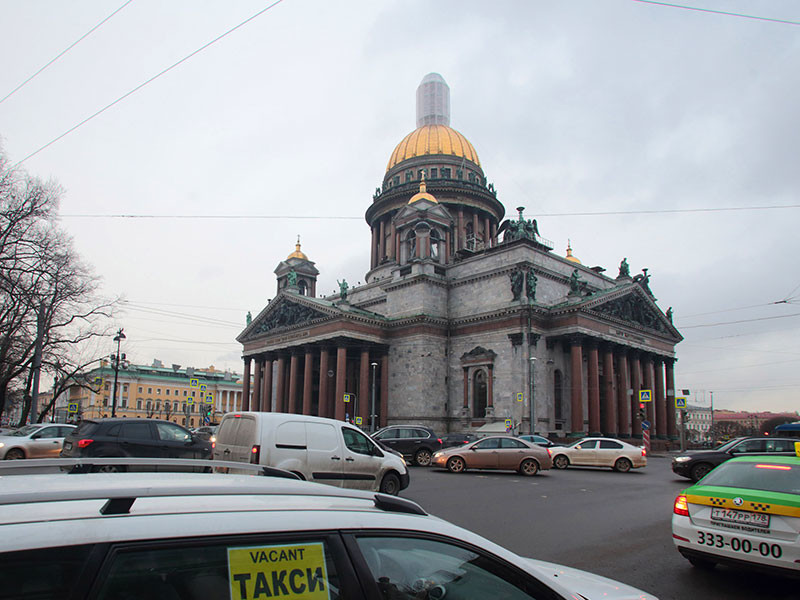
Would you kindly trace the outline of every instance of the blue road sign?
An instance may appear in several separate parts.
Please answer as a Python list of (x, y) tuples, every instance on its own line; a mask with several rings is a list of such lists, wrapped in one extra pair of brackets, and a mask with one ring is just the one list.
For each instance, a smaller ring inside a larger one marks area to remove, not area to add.
[(676, 400), (676, 408), (686, 408), (686, 398), (684, 397), (676, 397), (675, 402)]
[(640, 396), (640, 402), (650, 402), (651, 400), (651, 390), (640, 390), (639, 394)]
[(649, 430), (651, 425), (649, 421), (645, 420), (646, 421), (642, 421), (641, 428), (642, 426), (642, 430)]

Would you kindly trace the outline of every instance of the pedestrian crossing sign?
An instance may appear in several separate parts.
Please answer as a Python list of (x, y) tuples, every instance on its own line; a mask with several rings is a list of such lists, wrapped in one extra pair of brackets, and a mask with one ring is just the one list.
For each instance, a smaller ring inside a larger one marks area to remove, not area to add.
[(523, 402), (523, 394), (522, 392), (518, 392), (517, 394), (516, 392), (516, 400), (519, 402)]
[(355, 418), (355, 424), (359, 426), (362, 425), (362, 417), (358, 416), (356, 417)]
[(201, 384), (200, 386), (200, 390), (202, 391), (206, 391), (207, 387), (207, 384)]
[(509, 429), (512, 427), (512, 420), (510, 419), (505, 419), (505, 426), (508, 430)]
[(212, 403), (213, 401), (213, 393), (209, 392), (207, 392), (205, 396), (204, 401), (207, 403)]
[(640, 390), (639, 394), (640, 396), (640, 402), (651, 402), (651, 390)]
[(78, 403), (76, 402), (70, 402), (68, 405), (68, 413), (73, 414), (78, 412)]
[(675, 402), (676, 400), (676, 408), (686, 408), (686, 398), (684, 397), (676, 397)]
[(199, 380), (195, 378), (191, 378), (193, 379), (190, 379), (190, 386), (191, 388), (195, 388), (199, 387)]
[(351, 394), (344, 394), (343, 396), (343, 400), (345, 403), (349, 403), (351, 400)]

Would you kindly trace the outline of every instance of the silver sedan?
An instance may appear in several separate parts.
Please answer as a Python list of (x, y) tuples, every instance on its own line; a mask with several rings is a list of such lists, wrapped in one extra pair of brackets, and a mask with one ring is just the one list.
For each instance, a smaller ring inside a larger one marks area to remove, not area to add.
[(74, 429), (75, 425), (59, 424), (50, 424), (44, 423), (27, 425), (6, 435), (0, 436), (0, 459), (14, 459), (59, 457), (65, 436)]
[(627, 472), (634, 468), (646, 467), (647, 463), (646, 452), (643, 447), (635, 446), (624, 441), (611, 438), (583, 438), (568, 446), (551, 448), (554, 468), (565, 469), (570, 465), (600, 467), (609, 467), (621, 472)]

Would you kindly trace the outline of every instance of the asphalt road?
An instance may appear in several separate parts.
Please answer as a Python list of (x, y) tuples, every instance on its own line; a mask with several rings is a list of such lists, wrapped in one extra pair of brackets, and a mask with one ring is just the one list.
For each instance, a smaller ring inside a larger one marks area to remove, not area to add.
[(509, 472), (469, 472), (458, 475), (432, 468), (411, 468), (411, 484), (401, 495), (418, 502), (430, 513), (476, 532), (522, 555), (575, 567), (624, 582), (656, 595), (662, 600), (688, 600), (696, 598), (707, 600), (800, 600), (800, 580), (768, 576), (720, 566), (711, 571), (696, 570), (673, 547), (670, 527), (673, 501), (677, 493), (692, 483), (672, 474), (669, 457), (650, 457), (648, 467), (623, 474), (604, 469), (575, 468), (547, 471), (530, 478)]

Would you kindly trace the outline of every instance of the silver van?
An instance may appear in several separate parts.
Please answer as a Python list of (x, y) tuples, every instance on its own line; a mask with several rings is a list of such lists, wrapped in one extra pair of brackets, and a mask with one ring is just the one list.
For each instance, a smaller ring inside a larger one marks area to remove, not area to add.
[(306, 480), (347, 488), (377, 491), (396, 495), (409, 484), (409, 474), (404, 460), (399, 456), (381, 449), (362, 431), (344, 422), (332, 419), (304, 415), (269, 412), (239, 412), (225, 414), (217, 431), (213, 452), (214, 459), (250, 463), (276, 467), (295, 473)]

